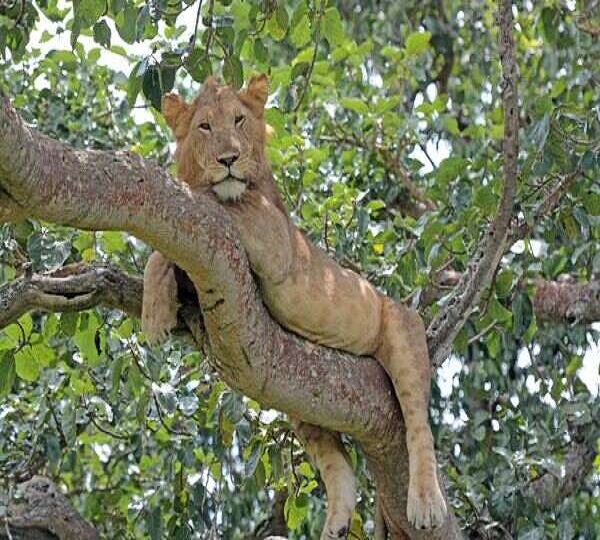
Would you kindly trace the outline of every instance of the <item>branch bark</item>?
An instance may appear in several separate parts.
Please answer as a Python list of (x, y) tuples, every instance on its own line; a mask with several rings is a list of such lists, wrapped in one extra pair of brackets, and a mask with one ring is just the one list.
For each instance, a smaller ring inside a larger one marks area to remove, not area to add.
[(80, 311), (100, 305), (106, 307), (118, 309), (134, 317), (140, 317), (143, 285), (142, 279), (129, 275), (114, 268), (104, 266), (74, 265), (50, 274), (42, 275), (35, 274), (17, 279), (0, 287), (0, 329), (14, 322), (25, 313), (33, 309), (50, 312), (69, 312)]
[(499, 0), (499, 45), (503, 76), (502, 87), (502, 99), (504, 112), (503, 165), (503, 187), (500, 202), (494, 219), (481, 242), (481, 247), (475, 253), (461, 279), (446, 303), (429, 325), (428, 332), (431, 356), (435, 366), (440, 365), (450, 352), (454, 339), (474, 309), (478, 305), (482, 292), (490, 283), (497, 267), (508, 246), (508, 238), (517, 184), (518, 131), (519, 125), (517, 79), (517, 69), (512, 32), (513, 22), (511, 0)]
[(356, 357), (315, 345), (285, 331), (272, 320), (262, 303), (245, 255), (230, 219), (211, 197), (191, 194), (158, 166), (130, 153), (77, 151), (28, 129), (4, 97), (0, 99), (0, 187), (9, 195), (11, 207), (22, 208), (25, 215), (86, 229), (125, 230), (149, 243), (187, 272), (197, 289), (212, 358), (223, 379), (231, 386), (267, 406), (292, 414), (306, 422), (351, 435), (363, 448), (379, 490), (385, 498), (389, 517), (388, 528), (393, 538), (459, 538), (461, 533), (452, 514), (441, 529), (426, 533), (413, 530), (406, 521), (406, 501), (408, 481), (408, 466), (404, 426), (397, 401), (385, 372), (374, 359)]
[[(563, 324), (591, 324), (600, 320), (600, 280), (578, 283), (573, 277), (566, 275), (555, 281), (539, 279), (535, 280), (535, 292), (533, 298), (533, 307), (536, 318), (540, 321)], [(444, 295), (450, 287), (455, 287), (461, 278), (461, 274), (453, 270), (446, 270), (438, 275), (434, 281), (423, 290), (420, 300), (420, 308), (423, 309), (432, 304)]]
[(538, 280), (536, 286), (533, 302), (534, 310), (537, 318), (542, 321), (586, 324), (595, 322), (600, 320), (600, 281), (596, 280), (588, 283), (578, 283), (570, 281), (554, 281)]
[[(97, 531), (78, 514), (64, 494), (47, 477), (35, 476), (17, 487), (19, 498), (8, 501), (7, 512), (5, 516), (0, 516), (0, 539), (9, 538), (16, 540), (95, 540), (99, 538)], [(10, 531), (10, 536), (6, 531)]]

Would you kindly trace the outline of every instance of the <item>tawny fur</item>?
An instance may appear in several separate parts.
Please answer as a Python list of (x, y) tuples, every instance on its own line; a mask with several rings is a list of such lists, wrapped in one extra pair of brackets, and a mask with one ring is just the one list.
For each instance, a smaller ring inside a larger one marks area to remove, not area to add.
[(178, 308), (177, 295), (177, 283), (175, 277), (175, 269), (173, 264), (158, 252), (154, 252), (148, 260), (144, 274), (144, 290), (142, 306), (142, 328), (149, 343), (154, 344), (165, 340), (171, 331), (177, 324), (177, 312)]
[[(240, 93), (209, 80), (193, 103), (187, 105), (178, 96), (170, 95), (163, 99), (163, 113), (177, 140), (176, 160), (179, 179), (191, 188), (214, 196), (231, 215), (240, 235), (251, 266), (259, 281), (263, 299), (274, 318), (282, 325), (314, 342), (361, 355), (375, 355), (391, 378), (405, 418), (410, 475), (407, 510), (408, 520), (418, 528), (440, 527), (446, 517), (446, 507), (438, 482), (433, 440), (428, 421), (428, 405), (431, 374), (423, 323), (417, 314), (381, 294), (367, 281), (357, 274), (341, 267), (323, 251), (309, 242), (290, 220), (281, 201), (265, 153), (265, 126), (263, 115), (268, 92), (266, 76), (252, 78), (247, 88)], [(355, 479), (337, 437), (314, 426), (304, 427), (298, 424), (309, 454), (320, 469), (328, 494), (328, 515), (322, 539), (336, 538), (350, 521), (355, 501)], [(169, 297), (173, 307), (154, 316), (147, 311), (141, 322), (148, 335), (163, 336), (176, 322), (176, 296), (172, 284), (157, 283), (149, 274), (165, 270), (151, 258), (146, 271), (143, 306), (160, 305)], [(171, 326), (159, 328), (166, 320)]]

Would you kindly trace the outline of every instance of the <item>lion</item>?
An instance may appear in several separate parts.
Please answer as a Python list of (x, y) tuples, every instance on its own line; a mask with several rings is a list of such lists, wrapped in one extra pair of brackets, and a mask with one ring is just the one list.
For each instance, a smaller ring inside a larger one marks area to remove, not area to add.
[[(447, 508), (438, 482), (436, 457), (428, 417), (431, 371), (423, 323), (419, 315), (381, 293), (360, 275), (342, 267), (320, 248), (312, 244), (292, 222), (283, 204), (265, 154), (266, 130), (264, 114), (269, 84), (265, 75), (252, 77), (246, 88), (238, 92), (209, 78), (193, 102), (187, 103), (174, 93), (163, 96), (162, 113), (176, 140), (175, 158), (178, 178), (194, 192), (203, 192), (214, 198), (232, 218), (254, 273), (258, 279), (263, 300), (272, 316), (283, 326), (313, 342), (359, 355), (374, 356), (383, 366), (391, 379), (405, 419), (409, 460), (407, 518), (414, 527), (424, 529), (440, 527), (446, 518)], [(321, 473), (328, 497), (327, 516), (321, 540), (346, 537), (356, 500), (355, 478), (338, 435), (292, 419), (307, 452)], [(150, 343), (162, 340), (177, 324), (177, 292), (176, 265), (155, 251), (145, 267), (142, 327)]]

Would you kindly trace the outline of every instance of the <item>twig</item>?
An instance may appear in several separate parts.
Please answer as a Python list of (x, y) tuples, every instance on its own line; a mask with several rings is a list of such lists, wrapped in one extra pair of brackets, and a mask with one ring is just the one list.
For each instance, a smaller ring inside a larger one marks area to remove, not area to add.
[[(4, 521), (5, 529), (8, 540), (13, 540), (13, 537), (11, 533), (9, 524), (8, 519), (8, 512), (4, 512)], [(12, 493), (12, 482), (8, 481), (8, 501), (12, 501), (13, 494)]]
[(213, 24), (214, 6), (214, 0), (210, 0), (208, 11), (208, 20), (207, 31), (209, 32), (205, 48), (205, 56), (208, 56), (210, 52), (210, 48), (212, 43), (212, 39), (214, 34)]
[(475, 342), (477, 341), (495, 327), (498, 321), (495, 318), (492, 322), (475, 335), (470, 338), (469, 337), (468, 344), (470, 345)]
[(308, 89), (316, 61), (320, 42), (321, 22), (325, 6), (325, 0), (320, 0), (319, 8), (315, 16), (315, 35), (313, 55), (305, 79), (305, 83), (302, 89), (298, 100), (293, 110), (294, 114), (298, 111), (304, 99), (306, 93)]
[(25, 12), (26, 0), (20, 0), (20, 7), (19, 12), (12, 28), (16, 28), (21, 22), (23, 18)]
[(203, 0), (200, 0), (196, 16), (194, 28), (194, 32), (191, 38), (190, 37), (189, 51), (190, 53), (194, 50), (196, 41), (197, 40), (198, 28), (201, 15), (201, 11), (203, 2)]
[(105, 434), (110, 436), (110, 437), (122, 440), (129, 440), (131, 435), (127, 434), (121, 434), (113, 431), (107, 428), (102, 426), (96, 419), (93, 413), (88, 410), (89, 415), (91, 423), (100, 431)]
[(537, 205), (529, 222), (525, 221), (521, 221), (515, 224), (511, 230), (510, 237), (512, 242), (525, 237), (531, 232), (534, 224), (554, 210), (558, 205), (563, 195), (568, 191), (575, 181), (583, 172), (579, 168), (569, 174), (558, 176), (557, 180), (547, 193), (543, 200)]

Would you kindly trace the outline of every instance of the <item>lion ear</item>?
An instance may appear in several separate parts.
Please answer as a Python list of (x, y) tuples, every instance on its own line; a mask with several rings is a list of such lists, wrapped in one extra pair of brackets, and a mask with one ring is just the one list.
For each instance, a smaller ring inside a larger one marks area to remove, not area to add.
[(167, 124), (176, 135), (178, 131), (178, 127), (183, 114), (187, 111), (189, 106), (183, 101), (181, 97), (176, 94), (171, 93), (163, 96), (161, 106), (162, 115), (165, 119)]
[(263, 117), (265, 107), (268, 97), (268, 80), (266, 75), (262, 74), (251, 77), (246, 89), (240, 93), (240, 97), (243, 103), (259, 118)]

